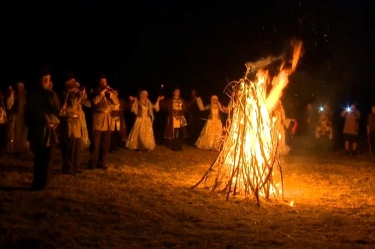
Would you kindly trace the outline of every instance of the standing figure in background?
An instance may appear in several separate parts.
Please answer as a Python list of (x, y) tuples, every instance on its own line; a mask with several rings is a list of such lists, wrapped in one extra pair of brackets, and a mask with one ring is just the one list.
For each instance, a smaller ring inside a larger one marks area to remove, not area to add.
[(194, 145), (198, 138), (204, 124), (204, 122), (202, 119), (202, 115), (200, 109), (199, 110), (197, 99), (199, 98), (197, 94), (196, 90), (192, 90), (191, 93), (191, 97), (187, 104), (187, 116), (188, 120), (187, 121), (189, 125), (188, 128), (188, 134), (187, 141), (190, 145)]
[(315, 150), (316, 148), (316, 143), (315, 132), (316, 124), (318, 120), (317, 115), (313, 107), (312, 103), (308, 103), (306, 107), (305, 116), (305, 123), (303, 128), (306, 139), (305, 141), (305, 145), (308, 150)]
[(34, 167), (32, 188), (35, 190), (42, 190), (46, 188), (49, 183), (52, 172), (53, 165), (52, 160), (55, 152), (55, 148), (58, 141), (56, 129), (60, 122), (59, 118), (58, 118), (60, 110), (59, 104), (55, 97), (55, 93), (48, 89), (49, 83), (50, 85), (51, 76), (49, 72), (49, 68), (42, 68), (41, 79), (40, 85), (30, 94), (26, 107), (26, 123), (29, 128), (28, 133), (28, 139), (31, 148), (34, 153)]
[(186, 110), (186, 106), (184, 100), (180, 96), (180, 88), (175, 86), (173, 93), (173, 97), (167, 100), (160, 102), (160, 107), (168, 109), (168, 118), (166, 127), (165, 132), (165, 138), (167, 139), (169, 147), (174, 151), (183, 151), (182, 146), (184, 142), (187, 135), (186, 129), (187, 123), (185, 117)]
[(25, 123), (25, 116), (26, 98), (26, 94), (23, 82), (17, 82), (17, 91), (14, 91), (12, 87), (9, 86), (10, 94), (7, 100), (7, 105), (9, 122), (8, 137), (8, 147), (10, 152), (14, 153), (18, 156), (30, 156), (29, 146), (29, 142), (27, 140), (27, 130), (28, 128)]
[(323, 106), (319, 111), (319, 119), (317, 123), (316, 128), (315, 136), (317, 139), (317, 149), (322, 152), (324, 153), (329, 152), (332, 148), (333, 131), (332, 122), (332, 117), (331, 112), (328, 105)]
[(348, 155), (350, 152), (350, 144), (352, 144), (352, 155), (356, 155), (357, 153), (357, 145), (359, 130), (359, 126), (360, 112), (357, 110), (355, 105), (353, 103), (350, 108), (346, 108), (341, 114), (341, 117), (345, 118), (344, 129), (343, 129), (345, 144), (345, 155)]
[(62, 170), (63, 174), (72, 174), (74, 175), (82, 172), (79, 169), (83, 133), (85, 128), (82, 124), (82, 119), (81, 115), (83, 114), (82, 107), (82, 103), (86, 98), (86, 94), (80, 90), (77, 86), (76, 81), (72, 74), (69, 72), (66, 83), (65, 81), (66, 90), (63, 95), (61, 100), (62, 106), (60, 113), (61, 124), (60, 125), (60, 131), (61, 153), (63, 165), (62, 166)]
[(375, 141), (375, 104), (373, 104), (371, 108), (372, 112), (368, 115), (367, 122), (367, 130), (368, 140), (370, 152), (373, 156), (374, 155)]
[(279, 100), (275, 107), (273, 111), (273, 114), (276, 118), (275, 126), (278, 132), (279, 136), (278, 146), (279, 154), (282, 155), (286, 155), (290, 152), (290, 148), (286, 143), (286, 135), (285, 128), (287, 125), (286, 121), (287, 122), (284, 108), (283, 107), (281, 100)]
[(0, 90), (0, 156), (5, 152), (7, 145), (7, 128), (8, 118), (6, 110), (6, 107), (4, 103), (4, 96), (2, 92)]
[(211, 96), (211, 104), (204, 106), (201, 98), (197, 98), (197, 105), (201, 111), (208, 110), (210, 111), (208, 118), (195, 144), (197, 148), (204, 150), (209, 150), (220, 151), (223, 139), (223, 129), (220, 112), (227, 113), (227, 108), (221, 105), (216, 95)]
[(132, 150), (143, 150), (150, 151), (155, 149), (155, 141), (153, 129), (152, 125), (154, 118), (154, 109), (159, 112), (159, 101), (164, 98), (159, 96), (154, 106), (148, 98), (148, 91), (141, 91), (140, 95), (140, 99), (131, 96), (130, 99), (132, 101), (131, 110), (136, 116), (136, 120), (129, 135), (126, 147)]
[[(167, 120), (167, 114), (168, 116), (167, 109), (160, 109), (158, 112), (154, 113), (155, 118), (153, 124), (154, 134), (156, 143), (159, 144), (163, 144), (165, 143), (165, 139), (164, 137), (165, 133), (165, 129)], [(159, 89), (158, 92), (158, 96), (165, 96), (165, 93), (164, 84), (161, 84)]]
[(113, 93), (118, 99), (118, 104), (112, 104), (111, 107), (111, 115), (112, 119), (111, 126), (111, 147), (110, 151), (113, 153), (114, 152), (120, 147), (124, 147), (125, 144), (128, 136), (125, 122), (124, 117), (125, 105), (126, 105), (124, 100), (118, 97), (119, 91), (118, 93), (118, 89), (117, 89), (113, 91)]
[(100, 86), (96, 93), (91, 102), (91, 106), (93, 114), (93, 123), (92, 138), (90, 152), (90, 156), (88, 168), (91, 169), (100, 168), (105, 169), (107, 168), (106, 161), (106, 156), (109, 151), (110, 147), (111, 133), (110, 127), (112, 122), (111, 111), (111, 105), (115, 105), (119, 103), (117, 97), (113, 94), (113, 90), (108, 86), (106, 77), (103, 73), (100, 78)]

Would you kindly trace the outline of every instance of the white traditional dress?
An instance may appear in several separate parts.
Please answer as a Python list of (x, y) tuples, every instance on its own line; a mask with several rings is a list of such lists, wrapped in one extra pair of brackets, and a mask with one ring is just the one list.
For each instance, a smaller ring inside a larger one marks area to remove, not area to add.
[(157, 101), (154, 106), (147, 98), (145, 101), (141, 100), (135, 100), (131, 107), (131, 111), (136, 115), (136, 119), (128, 138), (126, 143), (126, 147), (131, 150), (154, 150), (156, 145), (154, 135), (152, 123), (154, 118), (153, 110), (159, 111), (159, 101)]
[(200, 135), (195, 144), (199, 149), (220, 151), (221, 146), (223, 139), (223, 128), (221, 119), (220, 114), (222, 112), (227, 112), (226, 108), (222, 107), (220, 103), (214, 104), (212, 100), (216, 98), (217, 100), (217, 96), (211, 96), (211, 104), (204, 107), (201, 98), (197, 98), (197, 102), (198, 106), (201, 111), (208, 110), (210, 111), (209, 117), (204, 126), (200, 134)]

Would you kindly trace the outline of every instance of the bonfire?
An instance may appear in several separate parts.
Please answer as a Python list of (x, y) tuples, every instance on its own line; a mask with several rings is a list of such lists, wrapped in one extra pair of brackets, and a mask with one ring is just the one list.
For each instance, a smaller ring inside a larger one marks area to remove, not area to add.
[[(275, 124), (276, 117), (271, 114), (278, 103), (284, 89), (288, 83), (288, 77), (295, 70), (302, 53), (302, 42), (294, 40), (290, 42), (293, 49), (291, 60), (286, 54), (276, 57), (271, 57), (254, 62), (247, 62), (245, 76), (238, 81), (229, 83), (226, 92), (231, 98), (232, 113), (230, 122), (228, 122), (222, 148), (217, 158), (194, 188), (203, 183), (207, 184), (209, 177), (215, 178), (210, 187), (214, 193), (225, 194), (227, 199), (231, 196), (255, 197), (259, 207), (261, 197), (269, 200), (272, 195), (276, 200), (284, 199), (283, 190), (283, 178), (278, 147), (278, 143), (281, 136)], [(281, 62), (274, 77), (270, 76), (268, 68), (272, 63)]]

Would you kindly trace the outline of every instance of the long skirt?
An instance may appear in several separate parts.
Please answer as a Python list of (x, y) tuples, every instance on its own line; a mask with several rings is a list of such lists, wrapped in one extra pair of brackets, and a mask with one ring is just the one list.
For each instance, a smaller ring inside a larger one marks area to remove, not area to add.
[(209, 119), (204, 126), (200, 134), (200, 135), (195, 144), (199, 149), (208, 150), (214, 150), (218, 151), (220, 150), (223, 139), (223, 134), (222, 123), (220, 119), (214, 118), (216, 119)]
[(137, 117), (135, 122), (129, 135), (126, 145), (127, 148), (133, 150), (154, 150), (155, 148), (155, 141), (153, 129), (151, 119), (148, 117), (144, 118), (140, 117)]

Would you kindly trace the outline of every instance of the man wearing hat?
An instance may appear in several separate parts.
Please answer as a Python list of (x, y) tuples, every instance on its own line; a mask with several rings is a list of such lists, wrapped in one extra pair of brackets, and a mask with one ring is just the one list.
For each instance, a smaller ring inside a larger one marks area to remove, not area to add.
[(44, 67), (41, 72), (40, 81), (35, 90), (30, 94), (26, 108), (26, 119), (29, 129), (28, 134), (28, 138), (31, 148), (34, 153), (34, 167), (32, 188), (35, 190), (42, 190), (46, 188), (50, 180), (53, 165), (52, 161), (55, 150), (55, 147), (58, 142), (56, 133), (56, 129), (60, 122), (58, 117), (59, 115), (59, 104), (55, 97), (54, 92), (48, 89), (48, 87), (51, 81), (51, 76), (48, 67)]
[(79, 88), (77, 88), (77, 83), (72, 73), (68, 72), (67, 76), (67, 80), (65, 84), (66, 89), (62, 96), (61, 100), (62, 106), (60, 113), (61, 124), (60, 127), (60, 136), (62, 160), (63, 164), (62, 166), (62, 170), (64, 174), (72, 174), (74, 175), (82, 172), (78, 169), (80, 161), (79, 161), (81, 150), (81, 140), (83, 133), (83, 128), (81, 119), (82, 111), (82, 103), (86, 98), (85, 92), (81, 92)]
[(99, 87), (91, 101), (91, 104), (93, 116), (93, 122), (92, 139), (90, 151), (90, 156), (88, 168), (91, 169), (99, 168), (106, 169), (107, 167), (105, 159), (108, 152), (110, 148), (111, 130), (112, 117), (111, 116), (111, 106), (120, 104), (118, 98), (113, 94), (112, 89), (108, 86), (107, 81), (106, 75), (102, 73), (99, 83)]

